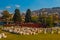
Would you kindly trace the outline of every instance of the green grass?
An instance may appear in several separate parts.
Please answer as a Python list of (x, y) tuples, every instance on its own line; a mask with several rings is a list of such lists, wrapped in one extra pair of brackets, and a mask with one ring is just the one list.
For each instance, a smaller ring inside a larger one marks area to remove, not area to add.
[(3, 31), (0, 30), (0, 33), (4, 32), (5, 34), (6, 32), (7, 38), (4, 38), (0, 39), (1, 40), (60, 40), (60, 34), (44, 34), (32, 35), (23, 35), (15, 34)]

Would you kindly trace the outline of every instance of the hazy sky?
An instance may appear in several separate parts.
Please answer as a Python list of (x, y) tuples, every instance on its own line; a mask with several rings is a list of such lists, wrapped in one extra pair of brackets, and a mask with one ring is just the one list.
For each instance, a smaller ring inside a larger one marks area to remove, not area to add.
[(0, 0), (0, 11), (8, 9), (6, 10), (9, 10), (11, 12), (15, 10), (17, 8), (19, 8), (21, 12), (25, 12), (28, 8), (32, 10), (35, 10), (43, 8), (47, 8), (56, 7), (60, 7), (60, 0)]

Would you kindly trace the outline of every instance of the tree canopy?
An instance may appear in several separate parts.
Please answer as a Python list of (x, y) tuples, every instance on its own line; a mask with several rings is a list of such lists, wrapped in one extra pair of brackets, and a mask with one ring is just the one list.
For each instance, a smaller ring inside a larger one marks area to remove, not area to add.
[(25, 22), (31, 22), (31, 11), (32, 10), (28, 9), (25, 16)]
[(13, 21), (16, 22), (21, 22), (22, 18), (21, 20), (21, 17), (19, 9), (15, 9), (15, 12), (13, 17)]
[(5, 19), (10, 17), (10, 15), (8, 11), (6, 10), (2, 12), (2, 14), (3, 16), (1, 17)]

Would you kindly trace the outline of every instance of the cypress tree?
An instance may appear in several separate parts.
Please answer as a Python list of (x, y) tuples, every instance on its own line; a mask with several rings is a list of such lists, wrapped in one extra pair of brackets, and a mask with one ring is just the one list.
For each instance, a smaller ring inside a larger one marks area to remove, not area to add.
[(28, 9), (25, 16), (25, 22), (31, 22), (31, 11), (32, 10)]
[(22, 18), (21, 20), (21, 17), (19, 9), (15, 9), (15, 12), (13, 17), (13, 21), (16, 22), (21, 22)]

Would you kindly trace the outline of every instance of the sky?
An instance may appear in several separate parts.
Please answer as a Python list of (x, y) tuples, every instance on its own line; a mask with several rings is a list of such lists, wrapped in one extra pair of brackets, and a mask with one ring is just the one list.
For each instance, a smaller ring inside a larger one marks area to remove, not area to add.
[(0, 0), (0, 11), (4, 10), (8, 10), (10, 12), (15, 12), (13, 11), (17, 8), (20, 9), (21, 12), (25, 12), (27, 9), (31, 9), (33, 12), (33, 10), (37, 10), (43, 8), (49, 8), (56, 7), (60, 7), (60, 0)]

